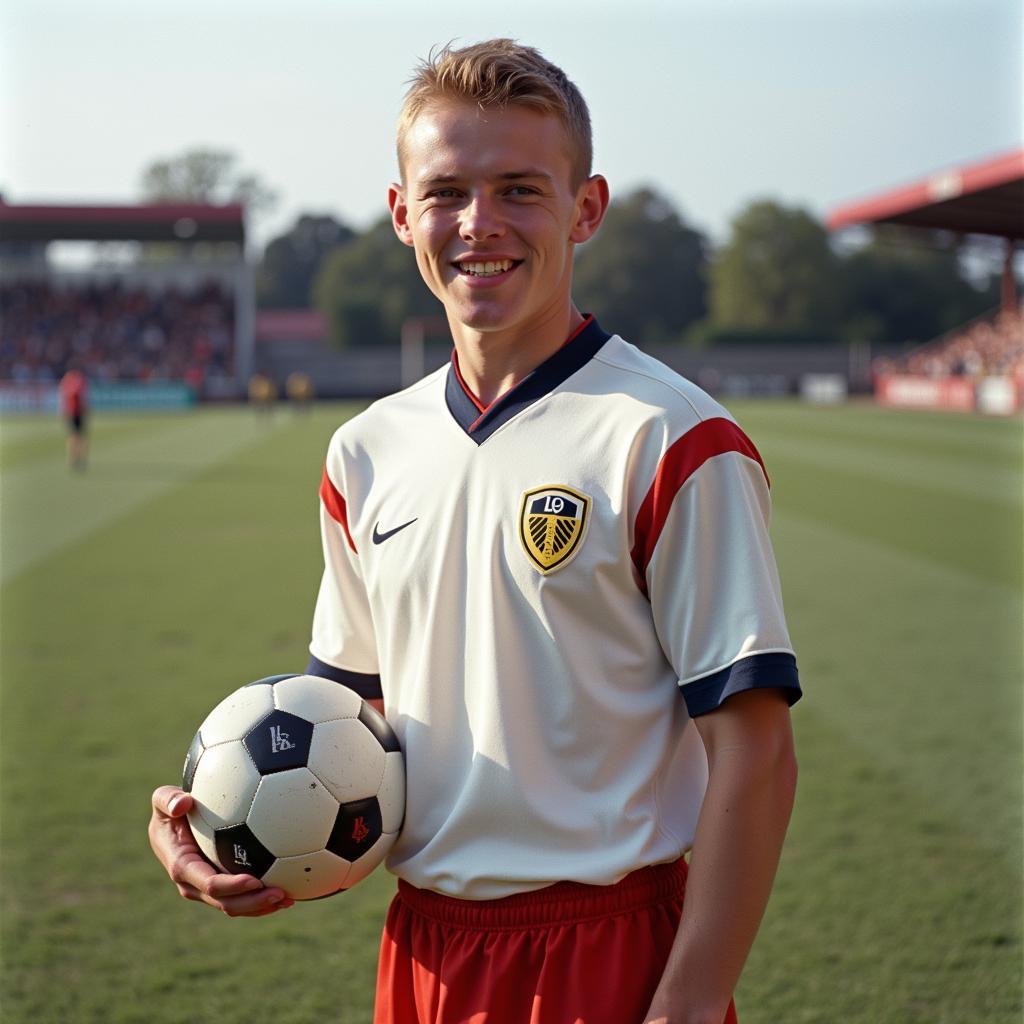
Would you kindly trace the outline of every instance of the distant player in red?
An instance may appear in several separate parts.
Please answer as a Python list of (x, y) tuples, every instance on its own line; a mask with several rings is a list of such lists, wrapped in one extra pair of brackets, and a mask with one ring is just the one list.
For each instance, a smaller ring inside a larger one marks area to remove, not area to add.
[[(313, 621), (310, 672), (346, 684), (383, 709), (404, 749), (408, 776), (405, 825), (386, 863), (400, 881), (385, 924), (376, 988), (375, 1024), (735, 1024), (732, 996), (768, 900), (793, 800), (796, 771), (788, 707), (801, 695), (768, 534), (769, 482), (759, 454), (726, 410), (701, 390), (579, 311), (571, 297), (573, 250), (597, 232), (610, 200), (606, 179), (591, 171), (590, 115), (575, 85), (537, 52), (506, 39), (434, 54), (414, 79), (399, 124), (400, 179), (388, 193), (395, 231), (414, 250), (421, 276), (445, 309), (455, 345), (451, 364), (344, 423), (329, 446), (320, 493), (325, 569)], [(181, 895), (234, 915), (259, 916), (290, 905), (283, 892), (248, 875), (218, 875), (200, 856), (183, 817), (192, 797), (173, 786), (154, 792), (150, 843)]]
[(73, 365), (62, 378), (59, 386), (62, 411), (68, 426), (67, 456), (70, 468), (81, 471), (85, 469), (88, 450), (86, 431), (88, 411), (88, 382), (86, 376), (78, 367)]

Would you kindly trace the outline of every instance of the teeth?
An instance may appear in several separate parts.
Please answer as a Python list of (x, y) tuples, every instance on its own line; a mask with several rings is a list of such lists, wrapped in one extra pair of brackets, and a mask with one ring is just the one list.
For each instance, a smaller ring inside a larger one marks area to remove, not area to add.
[(480, 262), (463, 262), (458, 264), (461, 271), (476, 276), (492, 276), (496, 274), (505, 272), (511, 269), (513, 265), (513, 260), (504, 259), (504, 260)]

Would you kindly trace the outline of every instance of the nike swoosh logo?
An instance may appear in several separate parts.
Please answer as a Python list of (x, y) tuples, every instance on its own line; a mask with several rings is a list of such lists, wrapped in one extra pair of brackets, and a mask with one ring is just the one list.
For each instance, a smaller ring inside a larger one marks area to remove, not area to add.
[(375, 523), (373, 530), (372, 539), (373, 543), (377, 545), (385, 541), (399, 532), (417, 521), (417, 519), (413, 519), (408, 522), (381, 534), (378, 530), (379, 523)]

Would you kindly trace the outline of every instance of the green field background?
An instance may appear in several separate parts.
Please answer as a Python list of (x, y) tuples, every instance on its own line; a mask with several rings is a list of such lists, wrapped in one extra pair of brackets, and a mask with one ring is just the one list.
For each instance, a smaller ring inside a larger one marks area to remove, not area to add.
[[(180, 899), (149, 852), (145, 830), (152, 787), (177, 780), (186, 747), (207, 710), (233, 687), (266, 674), (302, 670), (320, 567), (316, 490), (327, 440), (353, 407), (337, 405), (260, 417), (245, 409), (97, 418), (88, 473), (67, 472), (59, 422), (8, 417), (0, 421), (0, 840), (2, 885), (0, 1017), (6, 1022), (125, 1024), (368, 1022), (377, 939), (394, 880), (382, 871), (350, 893), (257, 920), (233, 920)], [(1021, 421), (880, 411), (866, 405), (819, 409), (787, 403), (736, 403), (730, 407), (758, 443), (772, 477), (776, 550), (806, 697), (794, 709), (801, 773), (797, 804), (775, 892), (737, 997), (742, 1024), (975, 1024), (1020, 1024), (1022, 1007), (1022, 811)]]

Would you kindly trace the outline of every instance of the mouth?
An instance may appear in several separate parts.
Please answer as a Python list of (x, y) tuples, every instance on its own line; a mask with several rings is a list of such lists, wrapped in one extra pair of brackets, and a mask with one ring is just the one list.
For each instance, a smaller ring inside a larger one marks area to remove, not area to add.
[(461, 275), (472, 278), (496, 278), (509, 273), (524, 261), (505, 258), (490, 260), (466, 260), (453, 262), (452, 266), (456, 268)]

